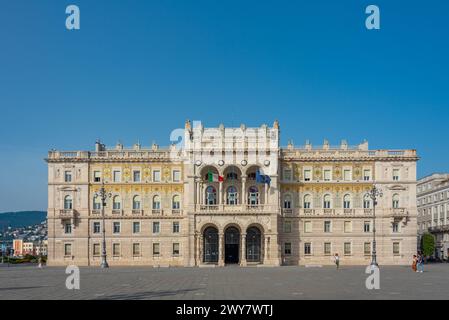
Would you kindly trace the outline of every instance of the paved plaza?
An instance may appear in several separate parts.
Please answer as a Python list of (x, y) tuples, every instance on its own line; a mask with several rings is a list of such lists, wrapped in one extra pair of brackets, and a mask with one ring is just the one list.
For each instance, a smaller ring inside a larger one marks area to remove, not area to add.
[(65, 285), (66, 279), (65, 268), (47, 267), (39, 269), (35, 266), (12, 266), (0, 265), (0, 299), (178, 299), (182, 300), (223, 299), (247, 299), (251, 300), (274, 299), (449, 299), (449, 264), (426, 265), (425, 272), (421, 274), (413, 273), (410, 267), (381, 267), (380, 290), (366, 290), (365, 283), (366, 275), (363, 267), (342, 267), (339, 271), (332, 267), (285, 267), (269, 268), (251, 267), (243, 268), (231, 266), (222, 268), (163, 268), (141, 267), (116, 267), (104, 270), (97, 268), (80, 268), (80, 290), (68, 290)]

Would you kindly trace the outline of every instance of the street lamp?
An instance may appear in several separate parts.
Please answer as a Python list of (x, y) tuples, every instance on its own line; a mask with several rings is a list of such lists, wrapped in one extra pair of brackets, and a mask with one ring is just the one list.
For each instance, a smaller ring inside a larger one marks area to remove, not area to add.
[(376, 244), (376, 218), (375, 211), (377, 203), (377, 198), (382, 197), (383, 195), (382, 190), (373, 185), (372, 189), (367, 193), (367, 197), (368, 196), (372, 199), (373, 203), (373, 247), (371, 265), (372, 266), (378, 267), (377, 259)]
[(103, 268), (109, 268), (109, 266), (107, 262), (106, 247), (105, 222), (105, 211), (104, 211), (106, 204), (106, 199), (112, 197), (112, 193), (107, 193), (103, 182), (101, 187), (98, 192), (95, 193), (94, 197), (99, 197), (101, 201), (102, 219), (103, 223), (102, 228), (102, 256), (101, 254), (102, 259), (100, 267)]

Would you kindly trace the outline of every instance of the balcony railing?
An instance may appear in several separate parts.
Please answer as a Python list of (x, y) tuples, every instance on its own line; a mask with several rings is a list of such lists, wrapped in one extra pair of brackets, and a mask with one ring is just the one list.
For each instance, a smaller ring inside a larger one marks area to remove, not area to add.
[(161, 215), (163, 214), (163, 210), (161, 209), (152, 209), (152, 214), (155, 215)]
[(119, 209), (113, 209), (112, 212), (113, 215), (123, 215), (123, 210)]
[(144, 213), (144, 211), (140, 209), (133, 209), (132, 212), (133, 215), (143, 215)]
[(390, 212), (390, 215), (394, 217), (403, 217), (408, 216), (408, 211), (404, 208), (392, 208)]
[(172, 209), (172, 215), (180, 215), (182, 214), (182, 210), (180, 209)]
[(240, 213), (253, 212), (257, 211), (257, 212), (270, 210), (270, 208), (274, 206), (259, 204), (260, 205), (240, 204), (238, 205), (200, 205), (199, 207), (200, 211), (207, 212), (233, 212)]
[(63, 209), (59, 210), (59, 216), (62, 218), (74, 218), (75, 216), (76, 211), (73, 209)]
[(97, 215), (101, 214), (101, 210), (99, 209), (92, 209), (91, 212), (93, 215)]
[(429, 228), (429, 231), (433, 233), (441, 232), (445, 232), (449, 231), (449, 226), (447, 223), (446, 225), (434, 226)]

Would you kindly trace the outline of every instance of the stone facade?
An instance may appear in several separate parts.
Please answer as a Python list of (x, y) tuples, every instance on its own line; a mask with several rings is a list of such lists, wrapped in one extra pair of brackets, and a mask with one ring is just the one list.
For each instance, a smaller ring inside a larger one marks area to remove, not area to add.
[(421, 237), (424, 233), (428, 232), (434, 235), (436, 240), (435, 257), (447, 260), (449, 256), (449, 174), (442, 174), (438, 173), (423, 178), (418, 181), (417, 186), (418, 226), (419, 242)]
[[(376, 205), (377, 250), (379, 264), (409, 264), (411, 255), (416, 252), (417, 215), (416, 210), (416, 150), (368, 150), (368, 142), (350, 148), (344, 140), (339, 147), (331, 147), (328, 142), (316, 149), (309, 143), (302, 147), (294, 147), (291, 142), (285, 149), (279, 146), (280, 127), (277, 121), (270, 127), (247, 128), (244, 124), (238, 128), (205, 128), (201, 124), (193, 125), (187, 120), (184, 130), (173, 131), (182, 137), (182, 146), (175, 145), (162, 149), (155, 145), (145, 150), (138, 144), (127, 150), (120, 144), (110, 150), (98, 142), (95, 151), (77, 151), (73, 152), (51, 151), (48, 157), (48, 264), (53, 265), (99, 265), (101, 258), (102, 230), (104, 214), (107, 256), (110, 265), (189, 266), (237, 264), (270, 266), (289, 265), (331, 264), (333, 253), (339, 253), (342, 264), (369, 264), (372, 249), (374, 204), (365, 195), (374, 185), (384, 192)], [(108, 194), (105, 208), (95, 195), (104, 184)]]

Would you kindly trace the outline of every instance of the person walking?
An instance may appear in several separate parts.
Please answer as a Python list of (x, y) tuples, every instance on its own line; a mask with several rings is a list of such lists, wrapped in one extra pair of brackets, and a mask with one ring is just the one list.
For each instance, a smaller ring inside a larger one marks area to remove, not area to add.
[(336, 268), (339, 269), (340, 261), (340, 259), (338, 253), (335, 253), (334, 257), (334, 261), (336, 265)]
[(424, 259), (422, 255), (423, 254), (418, 254), (417, 263), (417, 271), (415, 272), (423, 273), (424, 267)]
[(418, 272), (417, 269), (417, 267), (418, 259), (416, 255), (413, 255), (412, 265), (412, 269), (414, 272)]

